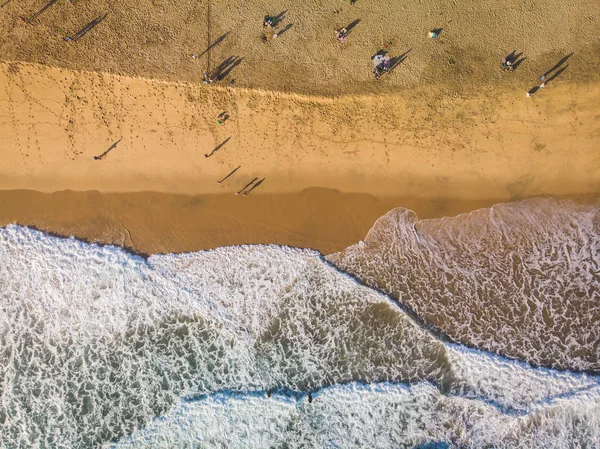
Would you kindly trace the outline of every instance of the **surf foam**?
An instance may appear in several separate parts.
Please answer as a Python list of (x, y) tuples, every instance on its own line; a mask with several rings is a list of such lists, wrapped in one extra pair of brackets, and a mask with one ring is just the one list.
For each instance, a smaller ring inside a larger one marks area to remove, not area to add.
[[(404, 438), (411, 443), (441, 437), (444, 419), (452, 419), (444, 441), (491, 441), (499, 436), (484, 425), (488, 417), (523, 424), (532, 415), (531, 435), (547, 432), (549, 441), (557, 441), (556, 430), (568, 426), (581, 432), (579, 440), (561, 430), (565, 442), (592, 443), (597, 436), (597, 422), (568, 408), (574, 400), (593, 411), (597, 408), (598, 377), (538, 369), (458, 346), (443, 344), (405, 315), (393, 301), (331, 267), (317, 252), (271, 246), (246, 246), (182, 255), (153, 256), (145, 260), (113, 247), (100, 247), (69, 239), (60, 239), (16, 225), (0, 230), (0, 447), (90, 448), (104, 446), (115, 439), (164, 448), (161, 438), (153, 439), (155, 426), (162, 422), (173, 423), (158, 432), (174, 447), (190, 447), (191, 440), (176, 428), (189, 421), (199, 447), (212, 447), (220, 441), (233, 447), (255, 447), (293, 437), (325, 447), (351, 447), (368, 442), (387, 448)], [(558, 417), (561, 424), (537, 425), (545, 413)], [(315, 391), (311, 408), (297, 409), (308, 400), (305, 391)], [(298, 396), (266, 395), (283, 388)], [(364, 429), (350, 430), (355, 420), (366, 420)]]
[(504, 204), (451, 218), (419, 220), (413, 212), (401, 208), (393, 210), (376, 222), (364, 241), (327, 258), (335, 265), (359, 278), (366, 284), (390, 295), (406, 305), (425, 321), (456, 341), (526, 361), (536, 365), (578, 370), (600, 371), (600, 213), (597, 207), (546, 199), (534, 199), (516, 203)]

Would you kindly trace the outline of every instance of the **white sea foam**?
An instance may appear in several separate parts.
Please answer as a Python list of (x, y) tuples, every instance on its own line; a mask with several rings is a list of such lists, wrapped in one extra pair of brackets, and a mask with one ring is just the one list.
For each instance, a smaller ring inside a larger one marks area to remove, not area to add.
[[(595, 441), (598, 423), (568, 409), (574, 401), (596, 411), (598, 378), (540, 369), (452, 345), (445, 345), (420, 328), (388, 298), (355, 282), (323, 261), (317, 252), (270, 246), (246, 246), (182, 255), (152, 256), (146, 261), (113, 247), (100, 247), (69, 239), (58, 239), (16, 225), (0, 231), (0, 447), (91, 448), (122, 437), (149, 423), (149, 429), (136, 432), (132, 441), (152, 447), (213, 447), (220, 441), (228, 447), (264, 447), (294, 438), (314, 447), (391, 447), (389, 442), (421, 442), (433, 437), (447, 441), (493, 441), (505, 432), (505, 424), (492, 431), (483, 424), (488, 418), (523, 425), (524, 417), (554, 415), (560, 418), (535, 418), (530, 427), (555, 439), (556, 422), (579, 427), (584, 437), (578, 440), (563, 432), (565, 441)], [(263, 393), (281, 388), (318, 391), (313, 402)], [(418, 382), (414, 387), (391, 384), (360, 386), (351, 382)], [(178, 398), (208, 394), (204, 399), (189, 403)], [(363, 429), (352, 430), (353, 419), (363, 420)]]
[(597, 376), (564, 372), (543, 368), (534, 369), (526, 363), (508, 360), (502, 357), (452, 344), (446, 344), (447, 352), (456, 380), (452, 387), (451, 394), (485, 401), (509, 413), (527, 413), (541, 404), (545, 406), (554, 401), (577, 394), (597, 390), (599, 380)]
[(328, 258), (340, 268), (357, 276), (365, 283), (387, 293), (409, 307), (425, 321), (457, 341), (539, 365), (578, 370), (600, 370), (600, 213), (598, 207), (580, 205), (567, 201), (535, 199), (516, 203), (503, 204), (451, 218), (419, 220), (413, 212), (399, 208), (379, 219), (363, 242)]
[(134, 427), (167, 410), (178, 396), (211, 392), (226, 389), (239, 390), (280, 388), (311, 389), (359, 379), (365, 381), (430, 379), (441, 382), (452, 375), (443, 346), (405, 317), (385, 298), (332, 269), (315, 252), (273, 247), (238, 247), (188, 255), (151, 257), (147, 262), (115, 248), (89, 245), (73, 240), (60, 240), (32, 230), (11, 226), (0, 231), (0, 340), (0, 377), (3, 387), (0, 413), (1, 441), (6, 446), (26, 447), (48, 444), (55, 447), (88, 447), (129, 432)]
[(596, 448), (600, 446), (600, 390), (589, 391), (584, 401), (579, 397), (564, 400), (560, 405), (550, 404), (524, 415), (503, 414), (490, 405), (475, 400), (441, 395), (437, 388), (425, 382), (411, 386), (384, 384), (365, 385), (355, 384), (330, 387), (312, 396), (294, 397), (277, 394), (269, 397), (265, 394), (239, 395), (220, 393), (193, 402), (181, 401), (165, 416), (152, 422), (147, 428), (138, 430), (118, 444), (106, 445), (112, 449), (199, 448), (255, 448), (274, 447), (297, 448), (356, 448), (473, 447), (517, 448), (580, 447)]

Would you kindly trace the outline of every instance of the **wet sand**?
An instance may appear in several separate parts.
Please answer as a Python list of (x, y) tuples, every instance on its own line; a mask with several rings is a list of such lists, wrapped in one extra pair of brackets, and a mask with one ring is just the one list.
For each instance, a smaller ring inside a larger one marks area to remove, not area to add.
[(0, 227), (12, 223), (34, 227), (41, 230), (92, 242), (115, 244), (144, 255), (157, 253), (186, 252), (239, 244), (278, 244), (317, 249), (325, 254), (339, 251), (363, 238), (376, 220), (394, 207), (404, 206), (415, 210), (424, 218), (452, 215), (488, 205), (495, 201), (433, 200), (425, 201), (416, 199), (395, 197), (381, 198), (363, 194), (348, 194), (328, 189), (316, 188), (293, 194), (262, 194), (245, 198), (222, 194), (193, 196), (143, 192), (139, 193), (61, 192), (46, 194), (33, 191), (0, 191)]
[[(26, 190), (0, 191), (0, 226), (16, 223), (64, 236), (73, 236), (85, 241), (118, 245), (142, 255), (187, 252), (240, 244), (277, 244), (316, 249), (325, 255), (337, 252), (363, 239), (376, 220), (395, 207), (405, 207), (414, 211), (423, 219), (457, 215), (498, 203), (500, 199), (474, 200), (433, 198), (376, 197), (364, 194), (351, 194), (323, 188), (312, 188), (293, 194), (262, 194), (245, 198), (222, 194), (192, 196), (145, 192), (135, 193), (111, 193), (66, 191), (49, 194)], [(597, 204), (600, 200), (600, 194), (571, 198), (580, 202)]]
[[(327, 187), (345, 192), (400, 197), (484, 199), (493, 198), (512, 199), (543, 194), (568, 195), (600, 191), (600, 117), (596, 111), (600, 100), (600, 84), (552, 83), (533, 98), (526, 98), (523, 91), (503, 92), (494, 89), (464, 97), (450, 92), (417, 89), (386, 96), (348, 96), (328, 98), (128, 78), (111, 75), (49, 68), (37, 65), (0, 63), (0, 126), (3, 162), (0, 166), (0, 189), (28, 189), (46, 192), (65, 190), (115, 192), (149, 191), (186, 194), (233, 193), (255, 178), (266, 180), (252, 193), (294, 193), (310, 187)], [(231, 117), (223, 124), (218, 126), (217, 115), (225, 110)], [(223, 184), (216, 183), (239, 165), (240, 169)], [(102, 161), (92, 160), (110, 149)]]

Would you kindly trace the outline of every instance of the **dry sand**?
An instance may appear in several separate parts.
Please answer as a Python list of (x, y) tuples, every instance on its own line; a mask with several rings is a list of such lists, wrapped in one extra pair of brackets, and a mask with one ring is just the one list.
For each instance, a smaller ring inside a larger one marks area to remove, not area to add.
[[(582, 81), (597, 73), (599, 56), (600, 3), (596, 0), (565, 1), (561, 0), (488, 0), (469, 1), (421, 0), (357, 0), (352, 7), (348, 0), (227, 0), (110, 0), (13, 0), (0, 9), (0, 59), (26, 61), (74, 69), (109, 72), (132, 76), (199, 82), (205, 70), (214, 68), (231, 56), (244, 59), (222, 82), (236, 86), (310, 94), (387, 93), (425, 85), (438, 88), (442, 86), (469, 94), (483, 84), (507, 84), (507, 78), (528, 85), (563, 56), (575, 52), (572, 66), (566, 76)], [(411, 49), (407, 59), (392, 75), (375, 83), (370, 75), (371, 56), (386, 44), (391, 56), (397, 56)], [(281, 37), (263, 43), (263, 15), (285, 12), (280, 28), (291, 26)], [(501, 59), (514, 49), (528, 59), (508, 78), (498, 70)], [(334, 30), (348, 25), (356, 20), (361, 21), (351, 30), (348, 43), (342, 47), (335, 41)], [(75, 33), (89, 23), (107, 14), (106, 18), (76, 42), (64, 42), (64, 37)], [(427, 31), (440, 27), (444, 29), (438, 40), (427, 39)], [(18, 20), (19, 15), (29, 19), (49, 4), (48, 8), (27, 25)], [(211, 52), (203, 54), (208, 45), (227, 35)], [(192, 60), (192, 52), (200, 57)]]
[[(375, 219), (395, 205), (416, 210), (422, 217), (447, 215), (498, 202), (540, 195), (600, 194), (600, 77), (597, 68), (600, 46), (594, 31), (600, 28), (600, 3), (593, 1), (579, 3), (496, 1), (457, 4), (358, 0), (354, 7), (345, 2), (209, 2), (201, 2), (113, 1), (56, 1), (27, 25), (16, 19), (40, 10), (45, 2), (10, 2), (0, 9), (0, 30), (5, 38), (0, 45), (0, 131), (0, 225), (15, 221), (62, 234), (125, 245), (143, 253), (193, 250), (238, 243), (281, 243), (335, 251), (362, 238)], [(370, 75), (370, 56), (385, 44), (393, 57), (410, 50), (407, 59), (377, 82)], [(262, 43), (262, 15), (287, 10), (281, 28), (292, 25), (281, 37)], [(207, 86), (198, 82), (204, 69), (211, 70), (229, 57), (244, 58), (220, 82)], [(559, 76), (528, 99), (524, 93), (540, 82), (537, 77), (572, 52)], [(514, 48), (526, 58), (513, 74), (500, 71), (500, 60)], [(107, 17), (79, 40), (67, 43), (61, 38), (107, 12)], [(336, 44), (333, 29), (359, 19), (346, 46)], [(253, 178), (265, 179), (247, 198), (232, 195)], [(445, 28), (438, 40), (426, 39), (428, 29)], [(231, 118), (218, 126), (217, 115), (225, 110)], [(206, 46), (228, 32), (224, 39), (206, 54)], [(239, 170), (221, 185), (216, 182), (240, 165)], [(74, 191), (47, 196), (32, 191), (49, 193), (68, 189)], [(102, 161), (91, 159), (112, 148)], [(204, 157), (225, 140), (225, 144), (210, 157)]]

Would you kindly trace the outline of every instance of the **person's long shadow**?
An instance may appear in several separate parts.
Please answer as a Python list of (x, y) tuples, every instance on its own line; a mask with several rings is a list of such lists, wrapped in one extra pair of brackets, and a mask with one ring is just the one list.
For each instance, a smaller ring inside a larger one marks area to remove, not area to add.
[(557, 69), (561, 66), (573, 55), (573, 52), (571, 52), (571, 53), (565, 56), (550, 69), (546, 72), (544, 73), (542, 77), (544, 78), (550, 74), (553, 71)]
[(198, 57), (199, 58), (206, 54), (208, 52), (223, 41), (230, 33), (230, 31), (227, 32), (218, 38), (212, 43), (207, 47), (207, 49), (202, 52)]
[(390, 61), (390, 67), (388, 71), (390, 72), (396, 67), (402, 63), (407, 59), (408, 55), (412, 50), (412, 48), (408, 50), (403, 54), (393, 58)]
[(222, 184), (225, 181), (230, 177), (236, 173), (241, 167), (241, 165), (231, 171), (230, 173), (220, 180), (217, 181), (218, 184)]
[(220, 81), (226, 78), (230, 74), (232, 70), (236, 67), (242, 62), (244, 58), (242, 58), (235, 56), (231, 56), (224, 61), (214, 70), (212, 78)]
[(272, 18), (272, 27), (275, 28), (279, 25), (279, 24), (285, 17), (286, 12), (287, 14), (287, 10), (284, 10), (277, 15), (273, 17)]
[(243, 191), (243, 196), (245, 197), (249, 194), (256, 188), (262, 184), (266, 178), (263, 178), (257, 182), (249, 189), (244, 192)]
[(279, 37), (283, 35), (285, 33), (290, 29), (292, 28), (293, 24), (287, 24), (281, 31), (277, 32), (277, 36)]
[(348, 35), (349, 35), (352, 29), (362, 20), (359, 19), (357, 19), (345, 27), (346, 30)]
[(559, 70), (554, 73), (551, 77), (544, 81), (546, 85), (555, 79), (560, 75), (567, 69), (569, 65), (567, 63), (567, 65), (563, 67)]
[(37, 18), (42, 14), (58, 0), (51, 0), (39, 10), (31, 16), (30, 17), (27, 22), (31, 22)]
[[(545, 86), (549, 83), (555, 79), (560, 75), (567, 69), (569, 65), (566, 65), (559, 70), (555, 73), (549, 78), (544, 81), (543, 84)], [(535, 86), (529, 91), (528, 92), (528, 96), (530, 96), (536, 93), (542, 86)], [(549, 73), (551, 71), (549, 71), (545, 73)]]
[(231, 138), (232, 137), (229, 137), (226, 139), (211, 151), (211, 153), (205, 155), (206, 158), (210, 157), (216, 152), (220, 150)]
[(219, 77), (223, 70), (224, 70), (231, 64), (235, 61), (237, 57), (233, 56), (230, 56), (218, 65), (213, 71), (211, 77), (213, 79), (219, 79)]
[(523, 55), (523, 52), (521, 52), (517, 54), (516, 51), (518, 50), (513, 50), (510, 54), (505, 57), (506, 61), (511, 62), (509, 63), (514, 63), (519, 57)]
[(108, 15), (108, 13), (107, 13), (102, 16), (100, 16), (90, 22), (81, 29), (78, 32), (73, 35), (72, 39), (75, 41), (80, 39), (83, 37), (105, 19)]
[(109, 152), (110, 152), (114, 149), (115, 149), (122, 139), (122, 138), (112, 144), (105, 152), (98, 156), (94, 156), (93, 159), (96, 160), (101, 160), (105, 158)]
[(513, 71), (517, 69), (527, 58), (526, 57), (522, 57), (514, 62), (512, 66)]

